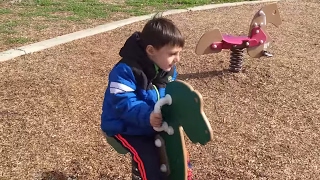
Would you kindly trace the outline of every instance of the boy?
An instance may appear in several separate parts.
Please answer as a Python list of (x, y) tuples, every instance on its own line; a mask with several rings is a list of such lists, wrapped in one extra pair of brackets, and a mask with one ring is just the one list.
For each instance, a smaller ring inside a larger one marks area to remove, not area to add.
[[(132, 156), (132, 179), (153, 180), (161, 180), (166, 179), (160, 169), (160, 160), (158, 150), (154, 143), (156, 132), (152, 127), (160, 127), (162, 123), (162, 118), (161, 114), (153, 113), (154, 104), (161, 98), (165, 96), (165, 88), (167, 83), (176, 79), (177, 74), (175, 65), (180, 59), (180, 52), (184, 46), (185, 40), (178, 28), (174, 25), (172, 21), (162, 17), (155, 17), (148, 21), (141, 32), (135, 32), (127, 39), (119, 54), (122, 58), (113, 68), (110, 72), (108, 86), (106, 90), (102, 109), (101, 122), (101, 129), (109, 136), (115, 137), (124, 147), (128, 149)], [(192, 173), (190, 169), (190, 179)]]

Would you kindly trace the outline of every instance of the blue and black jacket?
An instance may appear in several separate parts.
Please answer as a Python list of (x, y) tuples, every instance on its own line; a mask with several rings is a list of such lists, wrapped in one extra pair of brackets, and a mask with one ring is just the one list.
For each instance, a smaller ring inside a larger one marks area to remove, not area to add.
[(177, 74), (176, 67), (173, 67), (170, 72), (166, 72), (157, 67), (148, 57), (145, 51), (145, 47), (139, 38), (139, 32), (136, 32), (129, 37), (120, 51), (119, 54), (122, 58), (112, 69), (109, 75), (108, 85), (106, 90), (102, 108), (101, 123), (101, 128), (109, 137), (117, 134), (136, 135), (153, 135), (155, 132), (150, 124), (150, 113), (153, 111), (155, 103), (161, 98), (165, 96), (165, 88), (167, 83), (176, 79)]

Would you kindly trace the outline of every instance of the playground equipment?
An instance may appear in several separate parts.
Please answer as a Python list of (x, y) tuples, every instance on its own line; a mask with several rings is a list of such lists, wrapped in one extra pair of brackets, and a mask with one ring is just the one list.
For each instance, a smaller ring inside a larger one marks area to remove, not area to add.
[[(185, 132), (187, 136), (191, 141), (193, 143), (199, 143), (204, 145), (213, 139), (212, 130), (209, 122), (203, 110), (203, 103), (201, 94), (193, 89), (188, 83), (180, 80), (176, 80), (167, 84), (166, 91), (166, 96), (157, 102), (154, 108), (154, 112), (161, 112), (164, 120), (161, 128), (153, 128), (161, 133), (155, 138), (155, 146), (160, 147), (161, 165), (161, 171), (165, 172), (169, 180), (187, 180), (187, 172), (188, 168), (187, 159), (187, 152), (183, 132)], [(107, 137), (107, 141), (118, 153), (125, 154), (128, 152), (121, 144), (111, 137)]]
[(232, 72), (238, 72), (242, 70), (243, 56), (245, 47), (250, 57), (257, 58), (264, 56), (270, 57), (273, 55), (267, 52), (271, 41), (271, 38), (267, 32), (266, 27), (268, 23), (271, 23), (277, 27), (281, 24), (281, 19), (279, 11), (276, 3), (272, 3), (265, 6), (258, 11), (254, 16), (250, 24), (248, 36), (237, 36), (225, 34), (221, 34), (220, 29), (216, 29), (207, 32), (203, 34), (198, 43), (195, 50), (196, 54), (201, 55), (213, 53), (220, 53), (223, 49), (227, 49), (231, 51), (230, 56), (230, 63), (229, 70)]

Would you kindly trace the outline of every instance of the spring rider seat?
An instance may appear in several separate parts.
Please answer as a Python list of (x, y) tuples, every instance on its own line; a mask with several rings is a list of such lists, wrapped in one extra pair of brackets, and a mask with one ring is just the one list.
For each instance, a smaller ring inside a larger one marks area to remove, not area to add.
[(241, 71), (242, 67), (243, 59), (243, 53), (245, 48), (247, 49), (247, 53), (253, 58), (259, 58), (263, 56), (271, 57), (273, 56), (268, 50), (271, 40), (270, 36), (267, 32), (266, 27), (268, 23), (271, 23), (277, 27), (281, 24), (281, 19), (279, 11), (276, 3), (272, 3), (265, 6), (258, 11), (254, 16), (250, 24), (249, 29), (249, 36), (238, 36), (226, 34), (221, 34), (220, 29), (215, 29), (206, 33), (202, 35), (197, 45), (195, 50), (196, 54), (201, 55), (213, 53), (218, 53), (225, 49), (230, 50), (230, 63), (229, 70), (232, 72), (237, 72)]

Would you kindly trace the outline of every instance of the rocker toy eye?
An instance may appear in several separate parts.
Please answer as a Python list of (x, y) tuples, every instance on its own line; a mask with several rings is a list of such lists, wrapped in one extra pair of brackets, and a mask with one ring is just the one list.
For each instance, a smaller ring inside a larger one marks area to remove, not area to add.
[(277, 10), (274, 10), (272, 14), (272, 15), (276, 15), (277, 14)]

